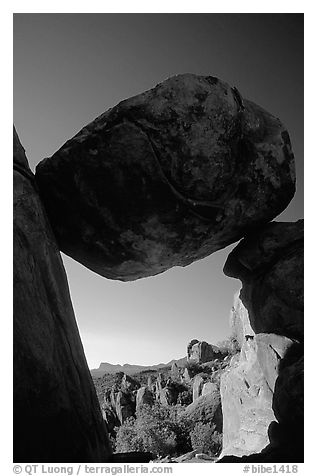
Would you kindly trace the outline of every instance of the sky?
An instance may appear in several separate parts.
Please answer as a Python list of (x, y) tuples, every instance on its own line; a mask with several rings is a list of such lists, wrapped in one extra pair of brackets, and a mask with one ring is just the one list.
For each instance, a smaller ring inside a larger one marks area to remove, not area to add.
[[(32, 170), (44, 158), (50, 156), (84, 126), (106, 110), (124, 99), (149, 89), (170, 76), (186, 72), (216, 76), (236, 87), (244, 97), (257, 103), (282, 120), (289, 131), (296, 160), (297, 190), (294, 199), (283, 213), (278, 217), (278, 221), (294, 221), (303, 217), (303, 95), (303, 15), (299, 14), (14, 14), (14, 121)], [(160, 275), (127, 283), (109, 280), (99, 276), (63, 254), (72, 300), (89, 367), (98, 367), (100, 362), (144, 364), (154, 364), (185, 356), (188, 342), (194, 338), (216, 344), (230, 335), (229, 316), (234, 294), (240, 287), (240, 281), (224, 276), (222, 269), (228, 254), (235, 244), (185, 268), (174, 268)]]

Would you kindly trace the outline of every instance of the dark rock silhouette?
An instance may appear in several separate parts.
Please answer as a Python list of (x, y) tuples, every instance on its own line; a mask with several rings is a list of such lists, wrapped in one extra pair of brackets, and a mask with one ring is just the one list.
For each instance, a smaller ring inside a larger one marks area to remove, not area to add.
[(243, 239), (229, 255), (224, 267), (224, 273), (228, 276), (240, 279), (243, 285), (240, 294), (240, 298), (248, 311), (251, 325), (256, 333), (262, 332), (279, 334), (302, 341), (304, 326), (303, 291), (303, 253), (304, 223), (302, 219), (294, 223), (273, 222)]
[(116, 396), (116, 414), (121, 424), (128, 418), (134, 415), (135, 411), (135, 399), (131, 398), (131, 393), (119, 391)]
[(253, 228), (271, 220), (286, 208), (295, 191), (294, 159), (288, 134), (280, 121), (258, 106), (242, 98), (236, 89), (214, 77), (185, 74), (170, 78), (149, 91), (121, 102), (85, 127), (50, 158), (43, 160), (36, 168), (36, 180), (61, 250), (97, 273), (112, 279), (131, 280), (160, 273), (174, 266), (185, 266), (218, 250), (239, 239)]
[(70, 298), (66, 276), (58, 248), (39, 196), (33, 175), (29, 168), (24, 150), (14, 129), (14, 406), (14, 437), (13, 458), (15, 462), (103, 462), (109, 459), (111, 452), (106, 431), (82, 346)]

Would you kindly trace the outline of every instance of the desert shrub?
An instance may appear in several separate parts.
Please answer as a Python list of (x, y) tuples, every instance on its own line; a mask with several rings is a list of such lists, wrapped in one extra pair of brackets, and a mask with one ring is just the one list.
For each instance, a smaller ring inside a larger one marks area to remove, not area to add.
[(135, 423), (136, 421), (134, 417), (127, 418), (125, 421), (117, 430), (115, 445), (116, 452), (123, 452), (140, 451), (144, 450), (141, 438), (139, 437)]
[[(116, 437), (110, 434), (108, 434), (108, 436), (111, 448), (114, 453), (116, 450)], [(118, 428), (117, 426), (114, 430), (115, 430), (115, 434), (117, 432)]]
[(179, 393), (177, 399), (177, 404), (186, 406), (192, 403), (192, 391), (187, 389)]
[(220, 453), (222, 446), (222, 435), (216, 431), (216, 427), (215, 424), (198, 422), (190, 433), (191, 445), (193, 449), (198, 449), (203, 452), (212, 456), (216, 456)]
[(156, 403), (152, 406), (147, 405), (143, 405), (136, 414), (136, 418), (127, 419), (117, 432), (116, 447), (116, 452), (145, 451), (149, 451), (158, 456), (164, 456), (174, 454), (180, 454), (191, 450), (190, 437), (191, 425), (183, 415), (183, 409), (179, 406), (163, 406)]

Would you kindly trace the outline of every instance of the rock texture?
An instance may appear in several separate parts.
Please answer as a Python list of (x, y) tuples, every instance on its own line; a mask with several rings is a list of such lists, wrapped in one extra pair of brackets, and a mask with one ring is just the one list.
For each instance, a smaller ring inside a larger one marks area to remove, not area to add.
[[(264, 226), (241, 241), (228, 257), (224, 270), (227, 275), (237, 277), (243, 282), (240, 297), (243, 304), (237, 299), (233, 314), (236, 332), (241, 340), (247, 330), (239, 359), (232, 362), (228, 370), (221, 379), (222, 400), (224, 420), (224, 453), (242, 457), (224, 457), (220, 462), (302, 462), (304, 457), (303, 444), (304, 440), (303, 397), (304, 390), (303, 379), (303, 317), (303, 219), (295, 223), (282, 223), (274, 222)], [(255, 336), (249, 334), (247, 316)], [(252, 391), (258, 387), (258, 394)], [(244, 379), (249, 385), (243, 386)], [(237, 322), (241, 314), (241, 323)]]
[(248, 311), (243, 304), (239, 296), (240, 292), (237, 292), (234, 297), (234, 303), (230, 315), (230, 320), (231, 334), (237, 341), (241, 348), (245, 341), (246, 336), (251, 337), (255, 335), (254, 331), (251, 326)]
[(303, 341), (304, 323), (303, 294), (303, 247), (304, 223), (302, 219), (294, 223), (274, 222), (266, 225), (261, 229), (242, 240), (239, 244), (229, 255), (224, 268), (224, 273), (229, 276), (239, 278), (243, 284), (240, 297), (249, 314), (251, 325), (255, 332), (275, 333)]
[(25, 154), (17, 135), (14, 130), (14, 442), (14, 462), (103, 462), (109, 459), (111, 452), (106, 431), (89, 371), (87, 366), (70, 299), (67, 281), (60, 254), (35, 185), (34, 177), (29, 168)]
[(185, 266), (214, 252), (239, 239), (251, 229), (271, 220), (283, 210), (292, 198), (295, 190), (294, 160), (288, 134), (280, 121), (258, 106), (242, 98), (238, 91), (215, 77), (185, 74), (170, 78), (149, 91), (121, 102), (85, 127), (50, 158), (43, 161), (37, 166), (36, 179), (61, 250), (97, 273), (112, 279), (131, 280), (160, 273), (173, 266)]
[(123, 424), (125, 420), (134, 415), (135, 413), (135, 399), (131, 398), (131, 394), (120, 391), (119, 391), (116, 396), (116, 404), (115, 406), (116, 414), (121, 424)]
[(215, 385), (214, 391), (209, 393), (205, 395), (202, 395), (189, 405), (187, 407), (185, 411), (184, 415), (190, 419), (195, 423), (199, 422), (208, 423), (212, 423), (216, 425), (216, 430), (220, 432), (222, 431), (222, 419), (223, 421), (222, 412), (220, 394), (219, 388)]
[(221, 351), (217, 346), (210, 344), (204, 341), (199, 341), (195, 339), (188, 344), (187, 351), (187, 358), (188, 362), (194, 362), (199, 364), (209, 362), (218, 358), (221, 356)]
[(276, 420), (272, 406), (275, 384), (278, 374), (280, 362), (293, 343), (293, 341), (285, 337), (272, 334), (259, 334), (245, 340), (240, 353), (233, 358), (229, 366), (222, 375), (220, 387), (223, 417), (223, 446), (222, 455), (234, 455), (238, 456), (254, 454), (261, 451), (270, 443), (268, 432), (271, 422)]
[(154, 397), (152, 393), (149, 389), (149, 388), (144, 386), (140, 388), (139, 388), (136, 395), (136, 411), (138, 411), (144, 404), (151, 405), (154, 403)]
[(202, 395), (212, 394), (217, 391), (217, 387), (218, 388), (216, 384), (212, 382), (206, 382), (203, 386), (201, 394)]
[(202, 393), (202, 389), (204, 385), (205, 380), (204, 377), (200, 374), (196, 374), (193, 380), (193, 389), (192, 396), (193, 402), (198, 399), (201, 395)]

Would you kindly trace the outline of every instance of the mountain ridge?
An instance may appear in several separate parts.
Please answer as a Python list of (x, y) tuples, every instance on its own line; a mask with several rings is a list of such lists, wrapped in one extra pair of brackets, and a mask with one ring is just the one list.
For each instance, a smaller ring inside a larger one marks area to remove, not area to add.
[(149, 370), (158, 370), (159, 368), (163, 368), (171, 366), (174, 363), (181, 367), (184, 367), (187, 361), (187, 357), (183, 357), (179, 359), (173, 359), (167, 363), (162, 363), (151, 365), (146, 365), (130, 364), (126, 363), (122, 365), (123, 364), (113, 364), (106, 362), (100, 362), (99, 368), (91, 369), (90, 368), (90, 372), (93, 377), (102, 377), (105, 373), (112, 374), (120, 372), (124, 372), (128, 375), (133, 375), (139, 372)]

